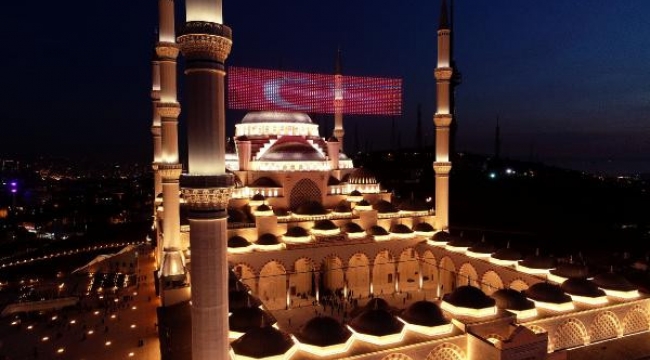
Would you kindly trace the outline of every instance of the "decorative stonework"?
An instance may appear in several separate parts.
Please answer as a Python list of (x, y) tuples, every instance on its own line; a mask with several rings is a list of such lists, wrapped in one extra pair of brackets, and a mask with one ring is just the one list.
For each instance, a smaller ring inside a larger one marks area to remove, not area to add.
[(172, 118), (176, 119), (179, 115), (181, 110), (179, 103), (173, 102), (162, 102), (157, 104), (157, 110), (161, 118)]
[(433, 166), (436, 176), (443, 175), (448, 175), (451, 170), (452, 164), (451, 166), (451, 162), (435, 162)]
[(177, 59), (179, 52), (179, 47), (176, 43), (168, 42), (159, 42), (156, 46), (156, 53), (158, 56), (160, 61), (174, 61)]
[(438, 80), (450, 80), (452, 76), (453, 72), (452, 68), (448, 67), (443, 67), (445, 68), (436, 68), (434, 72), (435, 78)]
[(450, 114), (435, 114), (434, 117), (434, 123), (436, 127), (449, 127), (452, 121), (452, 115)]
[(161, 135), (161, 126), (159, 125), (155, 126), (152, 126), (151, 128), (151, 132), (154, 137), (160, 137)]
[(224, 63), (230, 52), (232, 44), (232, 41), (228, 38), (220, 36), (205, 34), (189, 34), (180, 36), (178, 40), (181, 46), (182, 51), (185, 57), (189, 60), (198, 60), (215, 61), (219, 63)]
[(218, 211), (226, 209), (232, 194), (232, 188), (201, 188), (197, 189), (193, 188), (183, 188), (182, 193), (183, 197), (192, 210)]
[(159, 101), (160, 99), (160, 90), (152, 90), (151, 93), (151, 99), (154, 101)]
[(178, 180), (182, 172), (182, 164), (166, 164), (158, 163), (158, 170), (163, 180)]

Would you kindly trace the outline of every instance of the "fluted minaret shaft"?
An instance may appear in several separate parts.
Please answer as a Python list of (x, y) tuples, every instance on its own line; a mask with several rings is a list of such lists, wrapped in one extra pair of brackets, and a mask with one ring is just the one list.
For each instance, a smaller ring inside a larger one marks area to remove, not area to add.
[(344, 151), (344, 139), (343, 116), (344, 101), (343, 90), (342, 62), (341, 59), (341, 50), (339, 49), (337, 53), (334, 81), (335, 81), (334, 88), (334, 116), (335, 122), (333, 135), (336, 137), (339, 143), (340, 151)]
[(178, 135), (178, 117), (180, 113), (180, 106), (177, 100), (177, 59), (179, 48), (175, 41), (174, 18), (174, 0), (159, 0), (159, 22), (160, 26), (159, 39), (156, 49), (160, 65), (160, 100), (157, 109), (160, 116), (161, 128), (161, 157), (158, 167), (162, 180), (163, 196), (163, 256), (162, 267), (163, 289), (163, 304), (169, 304), (164, 291), (184, 282), (185, 270), (181, 251), (180, 230), (180, 203), (179, 196), (180, 190), (179, 179), (183, 168), (179, 162)]
[(162, 193), (162, 180), (159, 172), (158, 171), (158, 165), (161, 161), (162, 157), (161, 122), (159, 113), (157, 108), (160, 101), (160, 64), (157, 55), (154, 55), (154, 59), (152, 61), (152, 88), (151, 95), (153, 107), (152, 116), (153, 121), (151, 130), (153, 138), (153, 162), (152, 166), (154, 173), (154, 217), (156, 214), (156, 209), (159, 205), (156, 200), (158, 195)]
[(225, 92), (224, 84), (225, 70), (224, 63), (231, 50), (232, 37), (230, 28), (221, 23), (221, 0), (186, 0), (186, 23), (178, 40), (186, 60), (185, 81), (187, 102), (185, 106), (188, 124), (188, 174), (182, 178), (183, 195), (189, 208), (192, 286), (192, 360), (229, 359), (229, 354), (227, 233), (227, 208), (234, 183), (232, 175), (225, 173)]
[(447, 9), (445, 0), (443, 0), (442, 4), (440, 25), (438, 31), (438, 50), (437, 65), (435, 73), (437, 92), (437, 101), (436, 112), (434, 116), (434, 122), (436, 130), (436, 157), (433, 165), (435, 174), (435, 193), (436, 229), (447, 229), (449, 225), (449, 174), (451, 169), (451, 165), (449, 153), (449, 147), (450, 125), (452, 121), (452, 116), (450, 110), (450, 82), (453, 72), (450, 66), (450, 41), (451, 33), (447, 19)]

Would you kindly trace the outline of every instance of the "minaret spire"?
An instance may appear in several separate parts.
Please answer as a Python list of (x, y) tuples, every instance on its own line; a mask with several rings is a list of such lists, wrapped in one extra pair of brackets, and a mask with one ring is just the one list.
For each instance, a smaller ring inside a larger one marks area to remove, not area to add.
[(334, 87), (334, 119), (335, 121), (333, 135), (339, 142), (339, 148), (341, 152), (344, 152), (344, 138), (343, 115), (344, 100), (343, 93), (342, 59), (341, 48), (339, 47), (337, 51), (337, 55), (335, 64)]
[(185, 71), (188, 149), (188, 173), (181, 178), (183, 196), (189, 209), (190, 237), (190, 246), (192, 250), (191, 274), (192, 278), (192, 305), (191, 309), (192, 323), (192, 360), (229, 359), (228, 281), (229, 273), (227, 258), (227, 209), (234, 185), (234, 177), (225, 170), (225, 79), (226, 71), (225, 63), (232, 46), (232, 30), (222, 22), (222, 0), (186, 0), (186, 22), (178, 40), (186, 62)]
[(175, 39), (174, 16), (174, 0), (159, 0), (159, 30), (156, 51), (159, 60), (160, 78), (160, 100), (157, 105), (157, 111), (160, 118), (161, 128), (161, 155), (158, 168), (162, 181), (163, 205), (163, 221), (161, 283), (163, 305), (168, 306), (183, 301), (189, 300), (190, 296), (185, 269), (184, 258), (181, 250), (180, 225), (180, 203), (179, 194), (180, 190), (179, 179), (183, 168), (179, 160), (178, 137), (178, 117), (180, 113), (180, 106), (177, 100), (177, 58), (179, 49)]
[(435, 174), (435, 208), (436, 214), (435, 227), (439, 230), (449, 229), (449, 174), (451, 170), (450, 151), (450, 127), (452, 120), (450, 97), (451, 89), (450, 85), (453, 72), (451, 65), (451, 33), (448, 20), (446, 0), (442, 0), (440, 21), (438, 33), (438, 47), (437, 66), (435, 70), (437, 93), (437, 101), (434, 122), (436, 130), (436, 157), (433, 165)]

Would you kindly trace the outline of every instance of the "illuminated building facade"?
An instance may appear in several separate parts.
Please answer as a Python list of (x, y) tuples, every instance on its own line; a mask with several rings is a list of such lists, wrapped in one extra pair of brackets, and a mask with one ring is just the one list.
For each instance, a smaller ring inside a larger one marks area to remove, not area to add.
[[(189, 168), (181, 179), (190, 228), (182, 228), (181, 252), (190, 254), (187, 265), (191, 279), (192, 359), (338, 359), (345, 358), (387, 360), (544, 359), (569, 349), (649, 331), (650, 301), (633, 286), (611, 272), (592, 277), (572, 264), (557, 264), (554, 259), (537, 254), (526, 258), (510, 247), (499, 249), (446, 233), (448, 226), (449, 127), (452, 120), (449, 102), (450, 58), (450, 34), (444, 0), (438, 38), (436, 134), (436, 211), (426, 201), (408, 200), (396, 205), (368, 170), (354, 167), (342, 150), (343, 123), (330, 139), (319, 138), (317, 125), (303, 112), (251, 111), (236, 126), (236, 154), (225, 153), (224, 63), (232, 45), (230, 29), (221, 23), (221, 2), (216, 0), (187, 0), (187, 22), (178, 40), (186, 62)], [(332, 298), (363, 300), (364, 306), (349, 309), (345, 324), (327, 315), (304, 320), (304, 305)], [(293, 327), (275, 323), (273, 311), (295, 313)], [(404, 299), (407, 293), (420, 299), (401, 309), (385, 300)], [(168, 199), (163, 196), (163, 210), (169, 206)], [(229, 268), (237, 278), (229, 281)]]

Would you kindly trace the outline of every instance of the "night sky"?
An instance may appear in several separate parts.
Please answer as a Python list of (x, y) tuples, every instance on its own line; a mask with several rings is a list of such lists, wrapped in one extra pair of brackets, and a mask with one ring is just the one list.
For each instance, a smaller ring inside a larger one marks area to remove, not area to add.
[[(650, 21), (650, 2), (646, 0), (606, 0), (490, 1), (456, 0), (455, 5), (455, 56), (464, 80), (457, 90), (458, 150), (492, 153), (496, 117), (500, 118), (504, 156), (532, 159), (596, 171), (650, 171)], [(4, 35), (0, 92), (3, 126), (0, 135), (0, 157), (45, 154), (104, 160), (148, 162), (151, 158), (150, 62), (157, 19), (157, 1), (151, 0), (97, 2), (9, 1), (0, 14), (0, 30)], [(403, 146), (415, 143), (416, 104), (421, 103), (426, 135), (433, 132), (432, 116), (435, 103), (434, 78), (439, 1), (306, 1), (290, 0), (276, 1), (224, 0), (224, 20), (233, 30), (234, 44), (228, 65), (332, 73), (337, 46), (342, 48), (345, 75), (401, 77), (404, 83), (404, 115), (396, 119)], [(355, 128), (360, 130), (360, 143), (375, 150), (390, 147), (391, 118), (348, 118), (346, 125), (346, 147), (352, 147)], [(242, 112), (228, 112), (228, 127), (241, 119)], [(332, 128), (332, 117), (313, 117)], [(177, 24), (184, 21), (184, 14), (179, 13)]]

